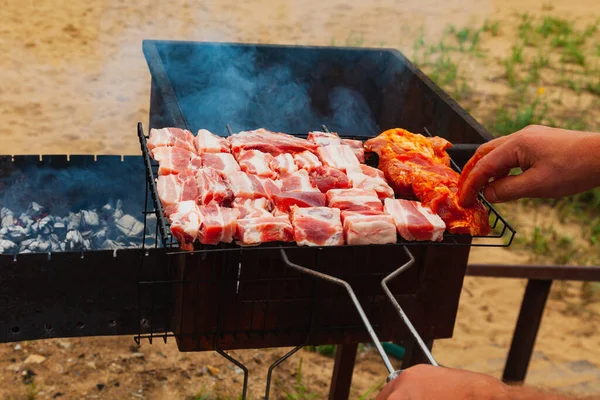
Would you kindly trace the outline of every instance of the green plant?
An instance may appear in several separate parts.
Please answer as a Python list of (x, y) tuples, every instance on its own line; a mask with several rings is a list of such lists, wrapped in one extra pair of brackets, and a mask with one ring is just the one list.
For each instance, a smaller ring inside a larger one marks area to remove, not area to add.
[(586, 58), (582, 51), (578, 46), (573, 43), (568, 43), (563, 50), (563, 54), (560, 60), (567, 63), (571, 63), (579, 65), (584, 66), (586, 61)]
[(550, 16), (546, 16), (536, 30), (539, 34), (545, 38), (547, 38), (551, 35), (570, 35), (573, 31), (573, 23), (564, 19), (556, 18)]
[(205, 392), (205, 388), (203, 387), (200, 392), (193, 397), (193, 400), (208, 400), (210, 395), (208, 395), (210, 394)]
[(322, 355), (329, 357), (333, 357), (336, 353), (337, 347), (336, 345), (322, 345), (318, 346), (306, 346), (307, 351), (315, 352)]
[(38, 391), (34, 382), (33, 382), (26, 384), (27, 388), (26, 399), (29, 400), (35, 400), (37, 397)]
[(493, 132), (501, 136), (513, 133), (529, 125), (542, 123), (545, 119), (547, 111), (547, 106), (536, 100), (529, 104), (522, 104), (513, 112), (503, 106), (498, 109), (495, 122), (492, 128)]
[(486, 20), (484, 23), (483, 28), (482, 28), (484, 32), (489, 32), (494, 37), (499, 35), (500, 26), (500, 22), (498, 21), (491, 22), (491, 21)]
[(533, 231), (531, 239), (529, 243), (529, 247), (533, 250), (534, 254), (541, 255), (545, 255), (549, 253), (550, 249), (548, 241), (547, 241), (545, 233), (540, 227), (536, 226)]
[(523, 46), (519, 46), (515, 45), (512, 47), (512, 51), (510, 59), (512, 63), (517, 63), (521, 64), (524, 60), (523, 55)]
[(514, 88), (517, 84), (517, 75), (514, 67), (514, 63), (510, 60), (506, 59), (504, 63), (505, 67), (505, 76), (510, 86)]
[(309, 392), (308, 388), (304, 385), (303, 381), (302, 368), (302, 358), (300, 358), (298, 368), (296, 374), (296, 381), (293, 386), (292, 391), (286, 391), (286, 395), (287, 399), (292, 400), (298, 400), (313, 399), (317, 397), (317, 394), (311, 393)]
[(364, 393), (360, 395), (358, 399), (361, 400), (365, 400), (369, 398), (373, 393), (377, 392), (384, 386), (385, 382), (383, 381), (372, 386)]

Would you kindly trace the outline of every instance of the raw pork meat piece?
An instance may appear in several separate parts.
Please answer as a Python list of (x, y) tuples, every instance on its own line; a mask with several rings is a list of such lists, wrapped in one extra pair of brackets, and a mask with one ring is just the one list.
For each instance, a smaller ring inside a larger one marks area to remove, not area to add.
[(206, 153), (202, 155), (202, 163), (203, 167), (210, 167), (215, 169), (226, 175), (236, 171), (241, 171), (240, 167), (235, 159), (231, 154), (227, 153)]
[(182, 148), (176, 147), (157, 147), (152, 150), (152, 155), (155, 160), (159, 162), (158, 175), (177, 174), (186, 170), (190, 169), (194, 170), (200, 168), (202, 164), (201, 158), (196, 154)]
[(216, 135), (205, 129), (200, 129), (195, 137), (193, 142), (196, 150), (198, 154), (205, 153), (230, 153), (229, 144), (227, 139)]
[(289, 242), (293, 241), (293, 237), (294, 231), (289, 218), (287, 215), (275, 216), (270, 215), (257, 218), (245, 219), (241, 219), (237, 221), (237, 236), (239, 239), (238, 244), (245, 245), (258, 245), (262, 243), (273, 242)]
[(294, 162), (294, 158), (291, 154), (285, 153), (287, 154), (281, 154), (273, 158), (270, 164), (272, 170), (279, 174), (284, 174), (293, 173), (299, 170)]
[(283, 153), (295, 153), (307, 150), (311, 151), (315, 151), (317, 146), (305, 139), (295, 137), (291, 135), (280, 133), (275, 133), (262, 128), (252, 131), (245, 131), (229, 136), (228, 140), (230, 141), (232, 151), (236, 153), (242, 150), (250, 150), (255, 149), (276, 156)]
[(305, 207), (318, 207), (326, 205), (326, 195), (316, 190), (311, 192), (296, 191), (286, 192), (274, 195), (272, 199), (277, 210), (281, 212), (288, 212), (292, 206)]
[(273, 215), (268, 211), (271, 207), (270, 201), (265, 198), (261, 198), (257, 199), (236, 199), (233, 204), (233, 207), (237, 209), (240, 213), (239, 218), (241, 219), (256, 218)]
[(268, 193), (265, 189), (259, 178), (254, 175), (239, 171), (227, 175), (226, 178), (236, 198), (254, 199), (263, 197), (268, 198), (270, 197)]
[(394, 197), (394, 192), (387, 182), (385, 178), (381, 177), (377, 172), (371, 171), (373, 170), (377, 171), (376, 169), (366, 166), (364, 166), (371, 169), (365, 171), (375, 176), (370, 176), (363, 173), (364, 169), (359, 168), (355, 169), (353, 168), (347, 170), (347, 175), (352, 185), (352, 187), (362, 189), (372, 189), (376, 191), (379, 198), (382, 199)]
[(192, 200), (196, 201), (199, 195), (196, 179), (194, 174), (191, 170), (187, 170), (177, 175), (170, 174), (168, 175), (159, 175), (157, 182), (157, 192), (162, 204), (165, 209), (170, 206), (182, 201)]
[(376, 178), (377, 177), (381, 177), (379, 178), (385, 179), (385, 173), (382, 171), (376, 168), (363, 164), (361, 164), (360, 167), (362, 173), (368, 176)]
[(340, 217), (340, 209), (324, 207), (317, 207), (301, 208), (294, 205), (291, 210), (291, 219), (294, 230), (294, 239), (299, 246), (329, 246), (344, 245), (343, 229)]
[(383, 205), (374, 190), (358, 189), (353, 188), (351, 189), (332, 189), (327, 192), (327, 202), (329, 207), (338, 208), (342, 210), (353, 211), (360, 211), (379, 212), (383, 211)]
[(233, 241), (233, 237), (236, 232), (237, 226), (237, 220), (239, 216), (238, 209), (221, 207), (218, 205), (214, 204), (206, 206), (200, 206), (199, 209), (202, 216), (202, 224), (199, 233), (199, 239), (201, 243), (215, 245), (221, 242), (230, 243)]
[(324, 165), (331, 167), (336, 168), (345, 172), (347, 169), (358, 168), (360, 167), (360, 163), (350, 146), (346, 145), (332, 145), (328, 146), (320, 147), (317, 150), (317, 154)]
[(348, 177), (344, 172), (334, 168), (323, 166), (312, 169), (310, 175), (311, 182), (322, 192), (325, 193), (331, 189), (342, 189), (351, 188), (352, 186)]
[(342, 144), (340, 137), (335, 133), (330, 133), (318, 131), (313, 131), (308, 134), (308, 141), (309, 141), (319, 146), (338, 145)]
[(282, 181), (280, 180), (274, 180), (270, 178), (261, 177), (257, 177), (258, 181), (260, 182), (264, 189), (268, 197), (271, 198), (276, 194), (277, 194), (281, 193)]
[(199, 193), (199, 203), (202, 205), (207, 205), (214, 202), (220, 205), (225, 205), (229, 203), (233, 200), (233, 193), (224, 177), (225, 176), (215, 169), (209, 167), (205, 167), (197, 171), (196, 176), (196, 180)]
[(363, 144), (363, 142), (359, 140), (347, 139), (341, 139), (342, 143), (351, 147), (353, 151), (360, 163), (364, 163), (365, 161), (365, 154)]
[(182, 250), (188, 251), (193, 250), (193, 243), (197, 237), (203, 220), (202, 216), (194, 200), (180, 202), (175, 205), (170, 207), (171, 209), (169, 220), (171, 224), (171, 231), (173, 235), (178, 241)]
[(176, 147), (184, 149), (191, 152), (196, 153), (196, 150), (194, 146), (194, 136), (190, 131), (177, 128), (167, 128), (157, 129), (153, 128), (150, 132), (149, 138), (147, 141), (147, 146), (150, 151), (158, 147)]
[(270, 164), (274, 157), (271, 154), (262, 152), (257, 150), (242, 150), (237, 154), (237, 159), (242, 171), (262, 177), (267, 177), (275, 179), (277, 178), (277, 174), (270, 168)]
[(445, 223), (438, 215), (433, 213), (429, 208), (423, 206), (420, 202), (400, 199), (385, 199), (385, 212), (393, 217), (395, 223), (399, 234), (405, 239), (411, 241), (416, 240), (425, 241), (423, 240), (441, 241), (446, 227)]
[(397, 239), (396, 227), (394, 223), (394, 219), (389, 215), (383, 214), (368, 215), (355, 212), (344, 211), (342, 215), (344, 234), (346, 244), (351, 245), (360, 245), (381, 244), (396, 243)]
[(305, 169), (309, 171), (313, 169), (322, 165), (321, 161), (319, 159), (316, 155), (309, 151), (305, 151), (300, 153), (294, 154), (294, 159), (295, 163), (299, 169)]
[(281, 192), (300, 191), (310, 192), (313, 191), (319, 191), (313, 184), (307, 171), (302, 169), (292, 174), (288, 174), (280, 177), (281, 183)]

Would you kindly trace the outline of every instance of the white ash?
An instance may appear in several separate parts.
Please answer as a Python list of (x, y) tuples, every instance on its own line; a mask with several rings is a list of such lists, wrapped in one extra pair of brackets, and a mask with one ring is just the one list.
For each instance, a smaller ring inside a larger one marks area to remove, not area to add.
[[(144, 235), (144, 228), (143, 219), (139, 219), (123, 211), (123, 202), (119, 200), (114, 205), (106, 204), (98, 210), (94, 209), (82, 210), (61, 216), (49, 214), (49, 210), (35, 202), (30, 203), (26, 211), (16, 218), (14, 212), (6, 207), (0, 208), (0, 254), (16, 254), (39, 253), (69, 251), (114, 250), (129, 248), (141, 248)], [(151, 247), (155, 246), (156, 218), (152, 215), (147, 215), (146, 246)]]

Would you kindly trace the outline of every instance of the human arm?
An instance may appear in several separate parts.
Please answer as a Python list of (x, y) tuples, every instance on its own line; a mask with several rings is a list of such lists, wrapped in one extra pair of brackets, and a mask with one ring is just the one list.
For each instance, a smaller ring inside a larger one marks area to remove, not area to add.
[(584, 399), (559, 394), (545, 393), (534, 388), (511, 386), (505, 384), (499, 380), (488, 375), (461, 370), (442, 367), (436, 367), (429, 365), (417, 365), (403, 371), (400, 376), (387, 384), (375, 400), (428, 400), (433, 399), (456, 400), (482, 399), (491, 400), (567, 400)]
[[(600, 133), (575, 131), (536, 125), (532, 125), (510, 135), (495, 139), (480, 146), (476, 153), (464, 167), (459, 182), (459, 200), (462, 207), (471, 205), (482, 188), (485, 198), (492, 203), (501, 202), (523, 198), (558, 198), (583, 192), (600, 186)], [(520, 167), (523, 172), (518, 175), (508, 176), (509, 170)]]

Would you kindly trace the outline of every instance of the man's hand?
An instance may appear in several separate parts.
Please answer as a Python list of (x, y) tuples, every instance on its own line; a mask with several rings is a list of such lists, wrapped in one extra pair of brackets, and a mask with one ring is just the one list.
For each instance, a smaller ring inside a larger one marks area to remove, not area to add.
[(442, 367), (436, 367), (429, 365), (417, 365), (403, 371), (400, 376), (386, 385), (375, 400), (455, 400), (484, 399), (488, 400), (499, 399), (508, 399), (509, 387), (498, 380), (487, 375)]
[[(482, 145), (463, 169), (459, 182), (459, 205), (466, 206), (472, 205), (482, 187), (485, 198), (491, 202), (502, 202), (526, 197), (535, 198), (557, 198), (583, 192), (600, 186), (600, 133), (582, 132), (532, 125), (510, 135), (495, 139)], [(509, 171), (514, 168), (521, 168), (522, 173), (514, 176), (508, 176)]]

